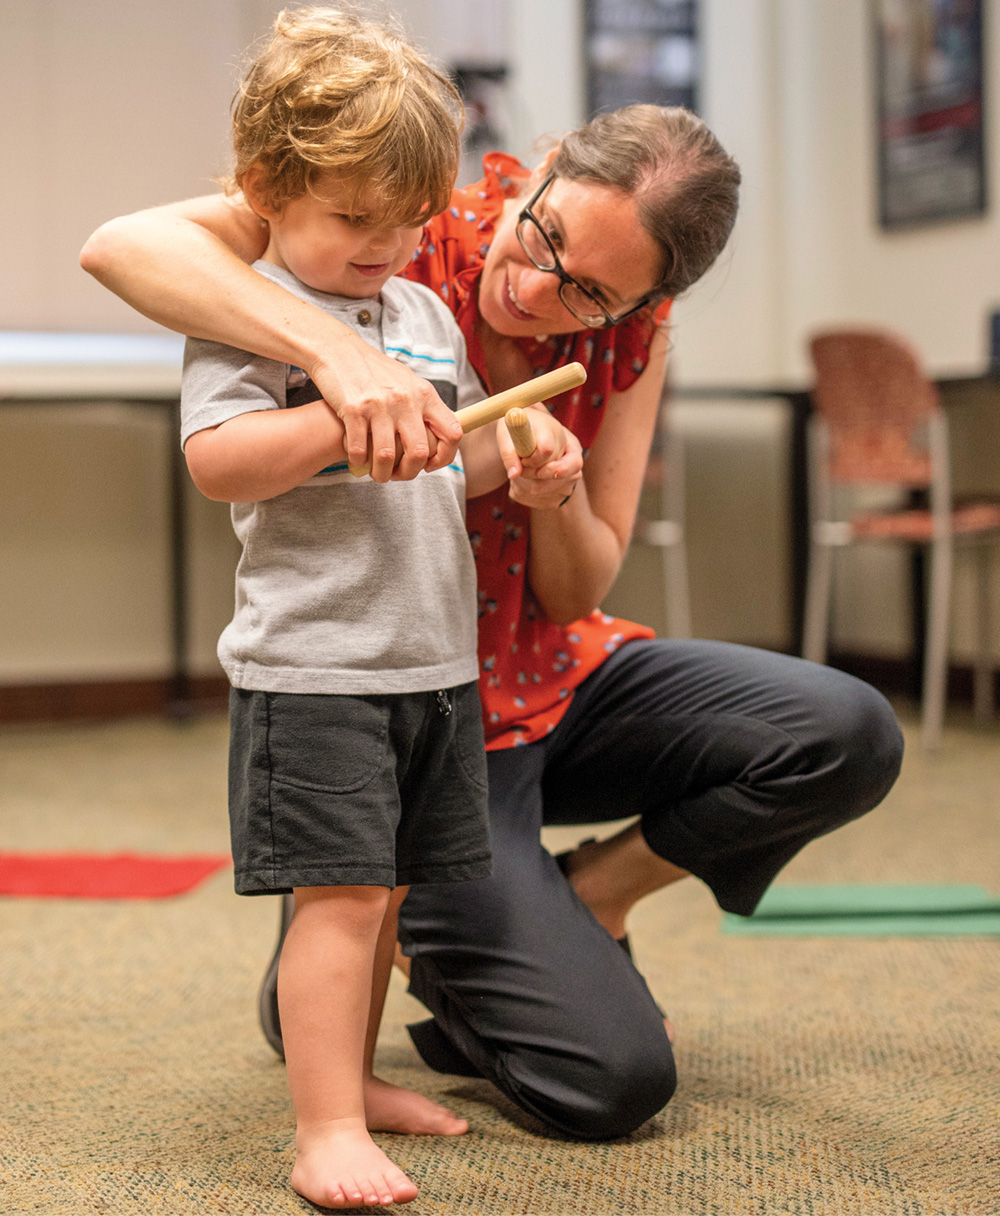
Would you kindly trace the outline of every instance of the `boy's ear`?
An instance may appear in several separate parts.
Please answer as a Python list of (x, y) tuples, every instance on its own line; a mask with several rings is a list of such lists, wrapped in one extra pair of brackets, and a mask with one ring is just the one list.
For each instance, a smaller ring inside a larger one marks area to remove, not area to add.
[(265, 188), (265, 170), (258, 162), (249, 167), (243, 175), (240, 185), (244, 197), (251, 208), (261, 219), (266, 221), (273, 218), (278, 214), (275, 208), (269, 206), (263, 201), (266, 193)]

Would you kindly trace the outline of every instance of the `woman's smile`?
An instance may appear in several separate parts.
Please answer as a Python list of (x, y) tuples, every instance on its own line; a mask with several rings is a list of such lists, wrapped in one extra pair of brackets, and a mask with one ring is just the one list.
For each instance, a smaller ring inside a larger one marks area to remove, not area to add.
[(511, 283), (509, 272), (505, 277), (505, 301), (512, 316), (520, 320), (534, 320), (535, 316), (528, 310), (523, 307), (517, 296)]

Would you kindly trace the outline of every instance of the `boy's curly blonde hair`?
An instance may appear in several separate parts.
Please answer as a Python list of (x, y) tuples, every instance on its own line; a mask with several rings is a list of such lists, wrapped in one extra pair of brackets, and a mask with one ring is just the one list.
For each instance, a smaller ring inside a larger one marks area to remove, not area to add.
[(340, 9), (319, 7), (280, 11), (269, 40), (251, 62), (232, 104), (235, 167), (228, 189), (241, 188), (251, 165), (264, 169), (255, 195), (267, 206), (278, 211), (287, 202), (315, 190), (320, 174), (331, 172), (367, 225), (417, 226), (446, 208), (458, 169), (460, 133), (465, 112), (455, 87), (395, 31)]

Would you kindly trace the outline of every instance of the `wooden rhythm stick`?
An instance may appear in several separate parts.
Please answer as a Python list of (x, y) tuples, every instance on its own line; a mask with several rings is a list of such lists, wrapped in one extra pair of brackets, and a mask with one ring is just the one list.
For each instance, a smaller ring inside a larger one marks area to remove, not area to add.
[[(510, 409), (549, 399), (584, 383), (586, 379), (586, 371), (580, 363), (573, 362), (457, 411), (455, 415), (466, 434), (475, 429), (504, 417)], [(361, 466), (349, 466), (350, 472), (357, 477), (363, 476), (371, 470), (369, 462)], [(397, 437), (397, 460), (400, 454), (399, 441)]]
[(523, 407), (516, 407), (509, 410), (505, 417), (505, 422), (516, 452), (519, 457), (528, 457), (534, 452), (536, 445), (530, 419), (530, 411)]
[(574, 362), (561, 367), (456, 412), (456, 417), (460, 422), (465, 433), (503, 417), (511, 408), (547, 400), (584, 383), (586, 379), (586, 371), (580, 363)]

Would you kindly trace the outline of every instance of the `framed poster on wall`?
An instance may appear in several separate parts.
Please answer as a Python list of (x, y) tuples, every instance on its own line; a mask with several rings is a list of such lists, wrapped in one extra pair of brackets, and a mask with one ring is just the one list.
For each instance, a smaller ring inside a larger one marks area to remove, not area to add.
[(664, 105), (681, 105), (694, 110), (697, 102), (697, 0), (586, 0), (586, 59), (589, 114), (611, 110), (636, 102)]
[(872, 0), (876, 49), (877, 81), (879, 214), (881, 227), (891, 229), (982, 214), (987, 206), (983, 124), (983, 57), (982, 0)]

